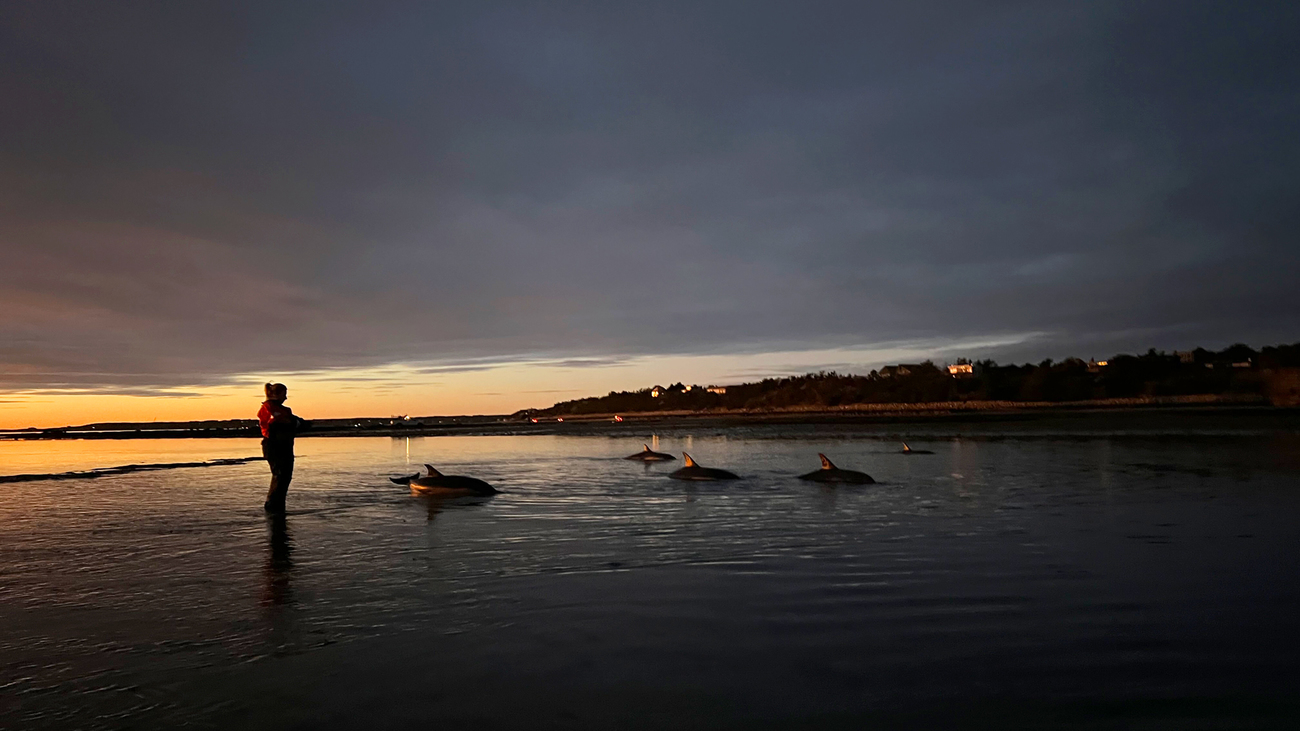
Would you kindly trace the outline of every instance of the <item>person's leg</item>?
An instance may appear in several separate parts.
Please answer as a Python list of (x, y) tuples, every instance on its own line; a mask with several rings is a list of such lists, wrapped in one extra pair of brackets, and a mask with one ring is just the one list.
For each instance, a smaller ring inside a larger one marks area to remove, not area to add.
[(283, 476), (284, 463), (283, 452), (274, 442), (264, 439), (262, 444), (263, 448), (263, 454), (267, 461), (271, 472), (271, 478), (269, 488), (264, 505), (264, 509), (270, 512), (283, 511), (284, 507), (283, 491), (287, 488), (287, 483)]
[(271, 500), (276, 490), (277, 483), (275, 454), (268, 439), (264, 438), (261, 443), (263, 456), (267, 463), (271, 473), (271, 477), (269, 489), (264, 504), (264, 509), (270, 510), (272, 505)]
[(287, 445), (275, 444), (268, 459), (271, 465), (272, 473), (271, 487), (268, 492), (265, 508), (270, 511), (281, 512), (285, 511), (287, 491), (292, 478), (294, 457), (291, 444)]
[(278, 465), (272, 467), (272, 474), (269, 488), (264, 505), (265, 510), (270, 511), (283, 511), (284, 504), (281, 487), (282, 480)]
[(288, 489), (293, 476), (294, 464), (294, 457), (291, 447), (287, 452), (280, 457), (280, 481), (278, 486), (279, 492), (279, 504), (282, 510), (284, 507)]

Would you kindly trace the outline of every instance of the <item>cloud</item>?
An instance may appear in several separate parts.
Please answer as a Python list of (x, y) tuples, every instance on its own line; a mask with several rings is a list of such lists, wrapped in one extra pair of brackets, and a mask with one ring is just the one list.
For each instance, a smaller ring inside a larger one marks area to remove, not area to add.
[[(363, 386), (522, 364), (591, 369), (656, 357), (835, 350), (915, 340), (942, 354), (952, 345), (1014, 357), (1295, 339), (1300, 320), (1296, 136), (1300, 56), (1286, 31), (1300, 19), (1289, 5), (1196, 6), (1104, 2), (1064, 6), (921, 3), (879, 8), (857, 3), (575, 7), (447, 3), (421, 7), (379, 5), (362, 17), (338, 8), (176, 6), (148, 13), (88, 8), (72, 16), (45, 5), (0, 9), (0, 86), (10, 101), (0, 112), (0, 391), (186, 392), (303, 372)], [(987, 333), (1039, 333), (1033, 340), (983, 346), (972, 342)]]

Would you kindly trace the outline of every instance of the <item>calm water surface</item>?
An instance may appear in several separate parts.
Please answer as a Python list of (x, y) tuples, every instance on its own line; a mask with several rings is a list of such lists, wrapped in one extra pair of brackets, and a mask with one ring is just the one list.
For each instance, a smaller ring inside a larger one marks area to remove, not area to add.
[[(554, 436), (302, 439), (287, 519), (270, 521), (259, 510), (269, 475), (261, 463), (0, 486), (0, 728), (321, 727), (862, 727), (1295, 728), (1300, 714), (1300, 436), (1285, 427), (1188, 434), (1174, 417), (1166, 428), (1113, 435), (930, 429), (908, 440), (937, 454), (908, 457), (872, 427), (760, 427), (660, 433), (651, 446), (741, 473), (739, 483), (683, 484), (664, 477), (681, 462), (648, 466), (620, 460), (652, 437)], [(0, 442), (0, 475), (257, 454), (254, 440)], [(490, 480), (503, 494), (442, 502), (416, 497), (385, 479), (425, 463)], [(818, 452), (875, 476), (880, 485), (828, 488), (792, 479), (817, 467)]]

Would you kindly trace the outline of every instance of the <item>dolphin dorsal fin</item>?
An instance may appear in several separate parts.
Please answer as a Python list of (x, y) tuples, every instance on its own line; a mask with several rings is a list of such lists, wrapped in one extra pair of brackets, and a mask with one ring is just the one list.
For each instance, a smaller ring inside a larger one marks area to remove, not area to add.
[(430, 477), (442, 477), (443, 475), (435, 468), (431, 465), (426, 463), (425, 466), (427, 469)]
[(824, 470), (829, 470), (836, 469), (835, 465), (823, 454), (819, 453), (818, 455), (821, 461), (823, 471)]
[(689, 454), (683, 452), (684, 462), (684, 467), (694, 467), (698, 466)]
[(646, 443), (645, 445), (643, 442), (644, 452), (650, 452), (652, 451), (650, 447)]
[(904, 452), (908, 452), (912, 451), (910, 447), (911, 446), (908, 446), (906, 442), (902, 442)]

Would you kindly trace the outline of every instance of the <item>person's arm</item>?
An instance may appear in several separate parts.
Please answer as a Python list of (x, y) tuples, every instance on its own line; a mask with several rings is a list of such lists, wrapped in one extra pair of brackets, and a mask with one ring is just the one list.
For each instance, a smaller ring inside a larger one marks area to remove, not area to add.
[(296, 429), (297, 423), (297, 417), (293, 415), (291, 409), (281, 404), (268, 408), (269, 414), (268, 435), (277, 438), (291, 438)]

